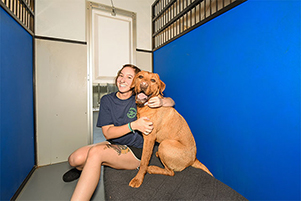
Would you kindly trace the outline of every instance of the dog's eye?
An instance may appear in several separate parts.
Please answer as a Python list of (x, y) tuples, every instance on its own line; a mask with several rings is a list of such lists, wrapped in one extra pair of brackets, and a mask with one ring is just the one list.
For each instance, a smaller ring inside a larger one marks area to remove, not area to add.
[(156, 80), (155, 79), (151, 79), (151, 82), (156, 82)]
[(144, 77), (141, 75), (137, 77), (140, 79), (142, 79)]

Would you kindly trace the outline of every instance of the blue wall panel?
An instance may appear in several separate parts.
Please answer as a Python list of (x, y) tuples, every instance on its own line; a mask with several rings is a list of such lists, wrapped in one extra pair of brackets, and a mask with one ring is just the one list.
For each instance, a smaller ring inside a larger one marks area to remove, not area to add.
[(1, 71), (0, 77), (1, 81), (1, 154), (1, 195), (0, 200), (9, 200), (14, 194), (28, 174), (34, 166), (34, 150), (33, 95), (33, 37), (27, 32), (10, 16), (0, 7), (0, 47), (1, 57), (0, 61)]
[(154, 70), (167, 85), (165, 95), (173, 98), (176, 103), (176, 108), (186, 119), (196, 139), (198, 151), (197, 157), (212, 171), (216, 178), (230, 186), (250, 200), (300, 200), (300, 70), (300, 26), (300, 1), (260, 1), (250, 0), (218, 17), (160, 49), (154, 52)]

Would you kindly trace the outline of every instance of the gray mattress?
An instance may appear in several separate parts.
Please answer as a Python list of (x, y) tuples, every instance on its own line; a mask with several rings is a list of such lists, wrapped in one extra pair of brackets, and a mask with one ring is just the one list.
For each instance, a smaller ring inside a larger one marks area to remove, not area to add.
[[(129, 187), (129, 183), (135, 176), (139, 170), (118, 170), (108, 167), (104, 167), (104, 177), (105, 199), (108, 200), (248, 200), (225, 184), (218, 180), (212, 177), (202, 170), (191, 167), (187, 168), (181, 172), (175, 172), (175, 176), (172, 177), (163, 175), (154, 175), (146, 174), (143, 184), (137, 189)], [(163, 167), (159, 159), (153, 154), (150, 164)]]

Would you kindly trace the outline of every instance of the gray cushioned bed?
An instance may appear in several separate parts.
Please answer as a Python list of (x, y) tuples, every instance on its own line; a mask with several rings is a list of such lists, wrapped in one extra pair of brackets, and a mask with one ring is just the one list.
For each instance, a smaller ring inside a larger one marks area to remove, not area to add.
[[(129, 187), (128, 185), (131, 180), (137, 174), (138, 170), (118, 170), (108, 167), (104, 167), (104, 177), (105, 199), (108, 200), (247, 200), (245, 198), (227, 185), (212, 177), (203, 171), (192, 167), (187, 168), (181, 172), (175, 172), (175, 176), (172, 177), (163, 175), (154, 175), (146, 174), (143, 184), (137, 189)], [(159, 159), (153, 155), (149, 164), (163, 167)], [(156, 152), (157, 146), (154, 149)]]

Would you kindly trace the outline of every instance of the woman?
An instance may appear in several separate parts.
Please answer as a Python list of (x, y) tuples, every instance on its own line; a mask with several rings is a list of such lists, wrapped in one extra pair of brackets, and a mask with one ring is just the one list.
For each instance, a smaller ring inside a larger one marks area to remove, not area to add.
[[(140, 70), (140, 69), (133, 65), (127, 64), (118, 72), (115, 82), (118, 88), (118, 92), (109, 94), (102, 97), (101, 102), (97, 126), (102, 128), (102, 131), (107, 141), (83, 147), (77, 150), (70, 155), (68, 160), (70, 165), (76, 168), (69, 171), (63, 176), (64, 181), (71, 181), (77, 179), (80, 175), (80, 178), (73, 194), (71, 200), (89, 200), (94, 192), (99, 181), (101, 170), (101, 165), (105, 165), (118, 169), (135, 169), (139, 167), (142, 153), (143, 142), (143, 138), (139, 131), (148, 134), (152, 131), (153, 126), (147, 117), (136, 118), (136, 109), (135, 98), (130, 87), (134, 77)], [(148, 101), (148, 107), (174, 106), (174, 101), (170, 98), (164, 98), (154, 97)]]

